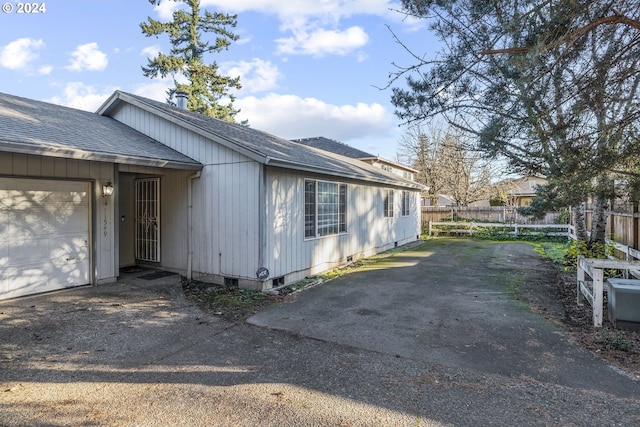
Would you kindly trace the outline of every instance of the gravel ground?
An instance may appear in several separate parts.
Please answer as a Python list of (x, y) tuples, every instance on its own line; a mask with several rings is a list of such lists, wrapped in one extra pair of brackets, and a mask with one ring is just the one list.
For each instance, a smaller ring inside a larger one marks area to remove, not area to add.
[[(184, 296), (178, 275), (147, 283), (130, 275), (121, 283), (0, 302), (0, 425), (5, 426), (356, 426), (602, 426), (640, 425), (640, 386), (633, 381), (625, 394), (564, 386), (523, 375), (499, 375), (368, 350), (231, 321), (193, 306)], [(620, 373), (620, 382), (631, 381)], [(513, 265), (514, 270), (532, 267)]]

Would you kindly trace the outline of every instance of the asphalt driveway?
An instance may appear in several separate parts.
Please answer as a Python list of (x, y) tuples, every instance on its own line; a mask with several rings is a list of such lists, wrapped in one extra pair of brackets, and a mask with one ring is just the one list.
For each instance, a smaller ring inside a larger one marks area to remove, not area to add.
[[(554, 278), (548, 265), (526, 243), (496, 244), (484, 241), (450, 240), (433, 242), (362, 268), (358, 272), (302, 294), (293, 304), (283, 304), (258, 314), (248, 320), (251, 324), (295, 333), (303, 336), (436, 364), (513, 377), (527, 377), (572, 387), (587, 387), (624, 396), (632, 389), (638, 390), (638, 384), (626, 381), (610, 369), (602, 369), (602, 364), (570, 342), (564, 329), (529, 311), (529, 303), (518, 295), (520, 287), (552, 286)], [(552, 299), (545, 304), (556, 304)]]
[(189, 305), (182, 295), (178, 275), (150, 280), (140, 278), (147, 273), (126, 274), (119, 283), (0, 302), (0, 425), (231, 426), (319, 426), (636, 425), (640, 424), (640, 383), (573, 346), (563, 328), (530, 311), (526, 302), (518, 299), (516, 292), (550, 286), (547, 266), (527, 244), (495, 244), (465, 240), (436, 240), (363, 268), (351, 274), (298, 294), (294, 301), (280, 304), (250, 318), (248, 323), (229, 323)]

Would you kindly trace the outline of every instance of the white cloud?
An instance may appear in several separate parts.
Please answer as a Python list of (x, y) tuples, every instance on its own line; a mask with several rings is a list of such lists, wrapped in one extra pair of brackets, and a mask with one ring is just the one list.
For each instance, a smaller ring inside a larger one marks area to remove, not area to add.
[(162, 21), (167, 21), (172, 19), (173, 13), (180, 5), (180, 3), (175, 1), (161, 1), (159, 5), (154, 5), (154, 10), (158, 17)]
[[(280, 20), (280, 32), (287, 35), (276, 40), (279, 53), (320, 56), (327, 55), (345, 55), (358, 50), (368, 42), (369, 37), (362, 26), (352, 26), (346, 29), (341, 28), (341, 21), (356, 15), (373, 16), (381, 17), (388, 21), (405, 25), (411, 25), (403, 14), (397, 12), (401, 7), (399, 0), (299, 0), (293, 1), (271, 0), (202, 0), (201, 6), (229, 13), (238, 13), (241, 18), (243, 12), (254, 12), (274, 15)], [(358, 61), (362, 61), (364, 56), (358, 55)]]
[(253, 97), (238, 98), (233, 105), (241, 110), (237, 118), (241, 120), (248, 119), (251, 127), (271, 133), (280, 137), (290, 139), (319, 136), (323, 136), (341, 141), (345, 141), (357, 138), (386, 135), (393, 123), (392, 114), (381, 105), (376, 103), (371, 104), (359, 103), (355, 105), (343, 105), (339, 106), (328, 104), (315, 98), (303, 98), (293, 95), (283, 95), (273, 93), (261, 98)]
[(367, 44), (369, 37), (361, 27), (357, 26), (353, 26), (344, 31), (334, 30), (316, 29), (310, 32), (305, 30), (295, 31), (293, 37), (277, 39), (278, 49), (278, 53), (283, 54), (299, 54), (310, 55), (318, 57), (328, 54), (341, 55), (346, 55), (362, 47)]
[(175, 85), (172, 78), (165, 78), (163, 79), (153, 79), (153, 81), (149, 83), (138, 86), (133, 92), (134, 94), (138, 95), (161, 102), (165, 102), (167, 98), (167, 90)]
[(149, 58), (154, 58), (157, 54), (161, 52), (161, 48), (160, 45), (151, 45), (153, 46), (148, 46), (143, 48), (140, 53), (141, 56), (145, 56)]
[(0, 50), (0, 66), (10, 69), (15, 70), (26, 68), (33, 60), (37, 59), (38, 55), (34, 52), (44, 47), (44, 43), (42, 39), (21, 38), (13, 41), (4, 46)]
[(293, 1), (271, 0), (201, 0), (202, 7), (212, 6), (212, 8), (237, 13), (248, 11), (255, 11), (277, 15), (283, 22), (295, 17), (311, 17), (334, 21), (357, 14), (380, 15), (388, 15), (391, 8), (399, 8), (399, 2), (391, 0), (297, 0)]
[(40, 67), (38, 70), (38, 74), (43, 75), (48, 75), (52, 72), (53, 68), (51, 65), (47, 65)]
[(72, 71), (81, 71), (85, 70), (94, 71), (99, 71), (103, 70), (107, 67), (108, 63), (107, 55), (104, 52), (100, 51), (97, 43), (93, 42), (77, 46), (76, 50), (71, 53), (72, 59), (69, 65), (65, 68)]
[(233, 77), (240, 77), (240, 81), (242, 85), (241, 93), (252, 93), (263, 92), (273, 90), (278, 87), (278, 80), (282, 77), (278, 67), (269, 61), (265, 61), (254, 57), (251, 61), (245, 61), (227, 62), (220, 64), (220, 69), (223, 74)]
[(55, 96), (44, 101), (56, 104), (93, 112), (97, 110), (108, 97), (112, 95), (113, 91), (117, 89), (117, 87), (104, 88), (102, 92), (98, 92), (93, 86), (87, 85), (81, 82), (70, 82), (65, 85), (62, 96)]

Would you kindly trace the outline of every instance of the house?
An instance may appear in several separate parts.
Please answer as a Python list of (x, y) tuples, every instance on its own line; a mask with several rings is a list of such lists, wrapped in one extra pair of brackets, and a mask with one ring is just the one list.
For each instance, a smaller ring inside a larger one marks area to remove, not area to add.
[(413, 182), (415, 175), (418, 171), (407, 166), (368, 153), (338, 141), (323, 137), (313, 137), (293, 140), (294, 142), (353, 158), (363, 161), (381, 169), (391, 172)]
[(534, 198), (535, 198), (538, 187), (544, 185), (548, 182), (545, 178), (531, 175), (508, 180), (503, 182), (498, 186), (506, 193), (507, 203), (508, 206), (516, 206), (520, 207), (529, 206)]
[(165, 269), (194, 279), (264, 290), (283, 285), (420, 238), (419, 185), (358, 160), (308, 147), (244, 126), (228, 123), (117, 90), (95, 114), (0, 93), (0, 299), (88, 284), (98, 285), (116, 280), (122, 267), (142, 265)]

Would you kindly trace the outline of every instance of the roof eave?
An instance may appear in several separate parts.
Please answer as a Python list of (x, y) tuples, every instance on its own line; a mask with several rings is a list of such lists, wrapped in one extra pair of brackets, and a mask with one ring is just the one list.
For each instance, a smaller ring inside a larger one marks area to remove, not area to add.
[(115, 163), (166, 168), (172, 169), (191, 170), (201, 170), (203, 166), (198, 163), (183, 162), (161, 159), (126, 156), (108, 153), (96, 153), (77, 149), (54, 147), (35, 147), (13, 142), (0, 141), (0, 152), (7, 152), (44, 156), (49, 157), (93, 161), (109, 163)]
[(298, 163), (294, 163), (279, 159), (270, 158), (267, 163), (268, 166), (276, 167), (285, 169), (318, 174), (343, 178), (346, 178), (363, 182), (370, 182), (404, 188), (410, 188), (416, 190), (425, 190), (425, 187), (417, 183), (413, 183), (379, 177), (366, 177), (361, 174), (338, 171)]

